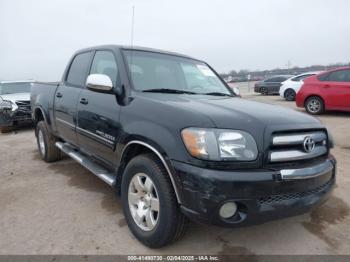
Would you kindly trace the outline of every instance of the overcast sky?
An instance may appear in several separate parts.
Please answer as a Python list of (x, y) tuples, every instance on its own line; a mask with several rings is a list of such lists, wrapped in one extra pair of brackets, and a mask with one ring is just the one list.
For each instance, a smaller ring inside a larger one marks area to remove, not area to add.
[(52, 81), (59, 80), (69, 58), (77, 49), (100, 44), (131, 44), (131, 24), (132, 6), (135, 5), (135, 24), (134, 45), (145, 46), (179, 52), (207, 61), (219, 72), (226, 72), (232, 69), (269, 69), (285, 67), (289, 59), (293, 66), (300, 66), (341, 62), (350, 62), (350, 0), (238, 0), (232, 1), (214, 0), (178, 0), (174, 1), (154, 0), (31, 0), (0, 0), (0, 79), (25, 79), (32, 78), (44, 81)]

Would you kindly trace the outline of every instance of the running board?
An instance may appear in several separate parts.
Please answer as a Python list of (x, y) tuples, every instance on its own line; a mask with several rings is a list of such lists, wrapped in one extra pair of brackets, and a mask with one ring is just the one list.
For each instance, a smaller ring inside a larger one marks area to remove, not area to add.
[(116, 181), (116, 174), (112, 173), (111, 173), (99, 165), (90, 160), (85, 156), (77, 151), (69, 145), (70, 144), (60, 142), (56, 142), (55, 145), (57, 147), (63, 152), (69, 156), (83, 166), (90, 171), (99, 178), (111, 186), (115, 185)]

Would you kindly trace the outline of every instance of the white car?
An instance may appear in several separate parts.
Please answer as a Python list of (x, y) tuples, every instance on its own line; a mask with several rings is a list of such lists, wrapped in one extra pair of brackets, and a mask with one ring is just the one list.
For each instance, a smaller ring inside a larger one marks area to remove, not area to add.
[(281, 97), (286, 99), (288, 101), (294, 101), (297, 93), (301, 87), (303, 83), (303, 79), (313, 75), (319, 74), (321, 72), (306, 72), (308, 73), (303, 73), (292, 77), (283, 82), (280, 88), (279, 93)]
[(8, 132), (14, 126), (20, 123), (31, 122), (31, 113), (30, 98), (31, 86), (34, 81), (30, 80), (26, 80), (22, 81), (1, 81), (0, 84), (0, 132)]

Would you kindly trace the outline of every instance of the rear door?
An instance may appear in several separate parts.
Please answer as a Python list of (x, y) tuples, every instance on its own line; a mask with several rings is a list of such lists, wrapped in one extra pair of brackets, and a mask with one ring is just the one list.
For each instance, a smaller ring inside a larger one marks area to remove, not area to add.
[(285, 81), (286, 79), (287, 78), (277, 77), (272, 77), (274, 78), (267, 79), (265, 82), (267, 87), (269, 91), (269, 93), (279, 93), (280, 85), (281, 87), (281, 82)]
[[(78, 105), (78, 118), (77, 135), (80, 148), (89, 154), (109, 164), (113, 163), (115, 158), (114, 149), (121, 128), (119, 123), (120, 107), (115, 94), (98, 93), (85, 88), (80, 94)], [(96, 50), (89, 74), (104, 74), (110, 77), (113, 83), (114, 88), (121, 85), (116, 57), (112, 51), (106, 50)]]
[(68, 142), (72, 144), (77, 145), (77, 139), (75, 130), (77, 118), (77, 105), (80, 93), (83, 89), (91, 62), (93, 52), (86, 52), (78, 54), (73, 58), (68, 70), (66, 77), (60, 86), (57, 88), (54, 99), (54, 113), (57, 130), (61, 138)]
[(340, 70), (332, 72), (327, 76), (326, 81), (323, 81), (323, 89), (326, 99), (326, 105), (335, 109), (343, 109), (350, 108), (350, 70)]

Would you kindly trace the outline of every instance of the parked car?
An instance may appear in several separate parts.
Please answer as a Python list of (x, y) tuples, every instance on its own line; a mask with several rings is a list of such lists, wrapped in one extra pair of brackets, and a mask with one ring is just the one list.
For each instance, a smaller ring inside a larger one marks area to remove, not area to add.
[(297, 93), (302, 85), (305, 78), (306, 78), (317, 74), (321, 72), (306, 72), (308, 73), (303, 73), (292, 77), (283, 82), (280, 88), (279, 93), (281, 97), (286, 99), (288, 101), (294, 101)]
[(84, 49), (72, 55), (60, 84), (34, 84), (31, 95), (32, 115), (35, 123), (38, 149), (43, 160), (53, 162), (60, 159), (62, 151), (114, 188), (121, 199), (124, 214), (131, 232), (144, 244), (153, 248), (164, 246), (180, 238), (185, 232), (188, 218), (200, 222), (230, 227), (260, 223), (273, 219), (300, 214), (326, 201), (335, 183), (336, 161), (330, 153), (332, 142), (329, 132), (319, 120), (291, 109), (250, 101), (237, 97), (213, 69), (203, 61), (179, 54), (139, 47), (102, 46)]
[(279, 90), (282, 82), (283, 82), (292, 77), (292, 75), (281, 75), (277, 76), (274, 76), (267, 78), (266, 79), (255, 83), (254, 90), (256, 93), (260, 93), (264, 95), (277, 94), (279, 94)]
[(327, 71), (321, 74), (310, 77), (304, 80), (304, 84), (303, 85), (297, 94), (296, 99), (296, 103), (298, 107), (305, 107), (306, 111), (311, 114), (320, 114), (327, 110), (350, 111), (350, 67), (345, 67)]
[(30, 94), (31, 88), (33, 81), (26, 81), (4, 81), (0, 82), (0, 126), (1, 132), (6, 132), (10, 130), (14, 126), (22, 123), (26, 123), (31, 122)]

